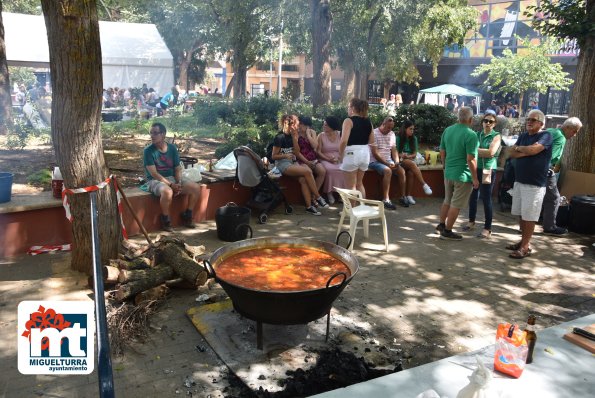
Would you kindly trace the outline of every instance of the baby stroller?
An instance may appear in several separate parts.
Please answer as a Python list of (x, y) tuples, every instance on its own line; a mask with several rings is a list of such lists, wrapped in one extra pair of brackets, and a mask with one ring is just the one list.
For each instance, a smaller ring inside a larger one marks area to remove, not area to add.
[(265, 224), (268, 220), (268, 213), (271, 211), (283, 200), (286, 214), (292, 214), (293, 208), (288, 203), (279, 186), (269, 176), (260, 157), (256, 153), (246, 146), (240, 146), (233, 151), (235, 157), (237, 161), (236, 172), (236, 179), (240, 185), (247, 187), (252, 188), (252, 198), (245, 204), (252, 209), (260, 211), (258, 218), (260, 224)]

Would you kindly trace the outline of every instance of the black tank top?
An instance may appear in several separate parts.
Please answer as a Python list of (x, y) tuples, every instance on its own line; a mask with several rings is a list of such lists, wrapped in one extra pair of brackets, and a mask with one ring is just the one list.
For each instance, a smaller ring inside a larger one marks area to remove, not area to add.
[(371, 122), (369, 118), (365, 118), (358, 116), (353, 116), (349, 118), (353, 121), (353, 126), (351, 130), (347, 144), (348, 146), (353, 145), (368, 145), (369, 141), (369, 137), (372, 132), (372, 126)]

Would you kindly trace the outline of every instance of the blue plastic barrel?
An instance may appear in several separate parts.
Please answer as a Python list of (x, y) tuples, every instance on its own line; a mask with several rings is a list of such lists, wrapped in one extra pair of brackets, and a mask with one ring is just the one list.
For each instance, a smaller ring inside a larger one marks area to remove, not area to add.
[(0, 203), (10, 202), (11, 198), (11, 195), (13, 179), (13, 174), (6, 172), (0, 172)]

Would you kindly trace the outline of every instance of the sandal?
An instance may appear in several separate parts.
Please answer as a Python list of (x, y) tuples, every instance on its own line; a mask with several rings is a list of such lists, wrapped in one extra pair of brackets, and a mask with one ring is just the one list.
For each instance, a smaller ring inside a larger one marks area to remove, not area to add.
[(509, 254), (509, 258), (510, 257), (514, 259), (522, 259), (531, 255), (533, 249), (529, 248), (525, 251), (525, 250), (518, 248), (520, 249), (516, 250)]
[(492, 232), (489, 230), (483, 229), (482, 232), (477, 235), (478, 238), (483, 239), (489, 239), (491, 236)]
[(475, 222), (467, 222), (467, 224), (466, 225), (462, 227), (462, 231), (468, 232), (469, 231), (473, 230), (475, 227)]
[(512, 250), (515, 251), (519, 250), (521, 246), (521, 242), (517, 242), (519, 243), (510, 244), (506, 246), (507, 251), (508, 250)]

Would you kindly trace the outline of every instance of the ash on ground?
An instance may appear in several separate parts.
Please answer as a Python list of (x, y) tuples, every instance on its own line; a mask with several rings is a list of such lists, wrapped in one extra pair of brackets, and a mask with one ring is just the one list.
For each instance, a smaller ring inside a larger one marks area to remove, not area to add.
[(288, 371), (286, 379), (282, 381), (284, 387), (282, 391), (272, 393), (261, 389), (255, 392), (249, 388), (238, 378), (231, 371), (228, 375), (229, 388), (224, 392), (228, 398), (288, 398), (305, 397), (355, 384), (403, 370), (401, 362), (396, 363), (394, 369), (378, 369), (365, 361), (363, 357), (358, 358), (354, 354), (344, 352), (338, 349), (320, 351), (316, 365), (306, 370), (299, 368), (294, 371)]

